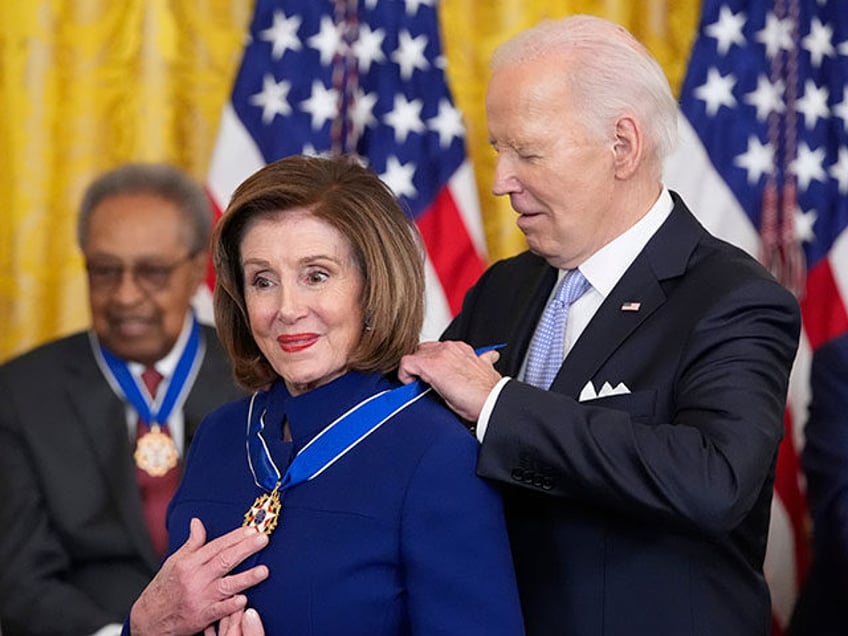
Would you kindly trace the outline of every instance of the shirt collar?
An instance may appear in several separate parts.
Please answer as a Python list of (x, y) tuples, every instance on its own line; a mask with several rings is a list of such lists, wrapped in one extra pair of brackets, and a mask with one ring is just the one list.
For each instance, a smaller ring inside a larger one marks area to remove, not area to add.
[[(193, 315), (190, 310), (186, 315), (182, 329), (178, 338), (171, 350), (162, 358), (153, 365), (156, 370), (165, 378), (170, 378), (173, 374), (184, 350), (191, 332), (193, 323)], [(147, 366), (132, 360), (127, 363), (131, 373), (138, 378)]]
[(673, 201), (667, 189), (663, 188), (657, 200), (644, 216), (625, 232), (611, 241), (591, 256), (579, 266), (581, 272), (596, 291), (606, 298), (648, 242), (669, 216), (673, 208)]

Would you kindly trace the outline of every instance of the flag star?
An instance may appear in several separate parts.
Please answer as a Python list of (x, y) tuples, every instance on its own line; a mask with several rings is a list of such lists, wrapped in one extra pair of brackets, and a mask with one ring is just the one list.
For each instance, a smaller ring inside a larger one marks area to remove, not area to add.
[(401, 164), (397, 157), (393, 155), (388, 157), (386, 165), (386, 171), (379, 176), (393, 192), (398, 197), (405, 196), (409, 198), (416, 196), (417, 192), (412, 181), (415, 170), (415, 164), (411, 162), (406, 164)]
[(828, 105), (829, 91), (825, 86), (818, 87), (813, 80), (808, 79), (805, 83), (805, 88), (804, 95), (797, 102), (796, 109), (804, 115), (805, 126), (809, 129), (814, 128), (819, 118), (827, 118), (829, 115), (829, 109)]
[(843, 89), (843, 96), (842, 101), (836, 104), (832, 108), (832, 115), (842, 119), (844, 128), (847, 134), (848, 132), (848, 84)]
[(745, 96), (744, 101), (756, 108), (758, 121), (765, 121), (771, 112), (782, 113), (785, 109), (785, 104), (782, 98), (785, 88), (785, 83), (781, 80), (776, 84), (772, 84), (766, 76), (761, 74), (758, 78), (757, 83), (757, 88)]
[(454, 138), (461, 137), (464, 135), (464, 128), (460, 112), (446, 98), (442, 98), (439, 103), (438, 115), (428, 120), (428, 127), (438, 133), (440, 146), (444, 148), (449, 147)]
[(311, 48), (318, 50), (320, 55), (321, 64), (327, 66), (331, 64), (333, 59), (337, 52), (342, 53), (344, 52), (343, 42), (340, 30), (329, 16), (326, 15), (321, 18), (320, 28), (318, 33), (310, 37), (307, 41)]
[(322, 153), (318, 151), (312, 143), (308, 143), (303, 146), (301, 153), (303, 155), (313, 157), (317, 157), (322, 156)]
[(338, 91), (332, 88), (326, 88), (321, 80), (313, 80), (311, 93), (309, 98), (300, 103), (300, 108), (311, 115), (312, 123), (312, 129), (317, 131), (321, 129), (326, 121), (334, 119), (338, 114)]
[(791, 37), (792, 24), (791, 20), (787, 18), (783, 20), (778, 19), (773, 12), (767, 15), (766, 19), (766, 23), (763, 29), (757, 33), (755, 39), (765, 45), (767, 56), (773, 58), (782, 50), (790, 50), (793, 46), (792, 35)]
[(429, 6), (433, 6), (434, 0), (405, 0), (406, 14), (411, 17), (414, 17), (418, 11), (421, 5)]
[(371, 10), (375, 9), (378, 2), (378, 0), (365, 0), (365, 5), (367, 9)]
[(747, 182), (752, 185), (756, 184), (764, 174), (770, 173), (774, 164), (774, 160), (773, 151), (769, 144), (764, 144), (754, 135), (749, 136), (748, 145), (746, 152), (737, 156), (734, 161), (734, 165), (747, 170)]
[(370, 69), (372, 63), (379, 63), (385, 61), (385, 56), (382, 49), (382, 45), (385, 38), (385, 31), (382, 29), (372, 30), (370, 26), (366, 23), (362, 23), (359, 27), (358, 39), (353, 45), (353, 49), (362, 73), (367, 73)]
[(721, 76), (718, 70), (714, 67), (709, 70), (706, 82), (694, 90), (695, 96), (705, 102), (707, 114), (711, 116), (715, 115), (719, 108), (723, 105), (731, 108), (736, 105), (736, 100), (732, 94), (732, 90), (737, 80), (731, 73), (726, 76)]
[(829, 171), (830, 176), (837, 181), (840, 194), (848, 194), (848, 147), (844, 146), (839, 147), (838, 161), (832, 165)]
[(825, 148), (819, 148), (813, 151), (806, 142), (799, 143), (797, 158), (791, 162), (790, 166), (792, 170), (797, 177), (799, 186), (799, 192), (806, 191), (813, 180), (824, 182), (826, 175), (822, 165), (825, 158)]
[(731, 45), (736, 44), (740, 46), (744, 45), (745, 41), (742, 31), (746, 18), (744, 11), (734, 15), (731, 10), (726, 6), (722, 6), (719, 17), (717, 21), (705, 27), (706, 34), (717, 40), (717, 49), (720, 55), (725, 55), (729, 49)]
[(273, 14), (273, 25), (265, 29), (260, 32), (260, 40), (272, 42), (272, 59), (276, 60), (280, 60), (287, 49), (294, 51), (301, 50), (302, 46), (297, 34), (302, 21), (301, 17), (297, 15), (288, 17), (281, 11), (275, 10)]
[(357, 88), (354, 94), (354, 99), (351, 108), (350, 118), (353, 124), (355, 137), (359, 137), (366, 127), (375, 125), (377, 122), (373, 112), (379, 96), (375, 93), (366, 93), (359, 88)]
[(391, 54), (391, 59), (399, 65), (402, 80), (409, 80), (415, 69), (424, 70), (428, 68), (429, 64), (424, 54), (424, 51), (427, 45), (427, 38), (426, 34), (422, 34), (414, 38), (412, 38), (408, 31), (404, 30), (399, 33), (397, 49)]
[(252, 105), (259, 106), (263, 108), (262, 120), (264, 124), (269, 124), (277, 114), (285, 116), (291, 113), (291, 108), (287, 101), (288, 94), (291, 88), (290, 82), (283, 80), (278, 83), (271, 74), (266, 73), (263, 78), (263, 87), (261, 92), (250, 96), (250, 102)]
[(420, 115), (423, 103), (420, 99), (408, 100), (401, 94), (395, 94), (394, 105), (393, 110), (386, 114), (384, 119), (387, 124), (394, 128), (395, 137), (396, 143), (401, 143), (405, 142), (410, 132), (414, 132), (421, 133), (426, 129), (421, 119)]
[(833, 30), (830, 25), (823, 24), (817, 16), (812, 18), (810, 33), (802, 39), (802, 47), (809, 51), (813, 66), (818, 67), (821, 65), (824, 56), (835, 57), (835, 50), (832, 43)]
[(846, 42), (841, 43), (838, 48), (838, 52), (842, 55), (848, 55), (848, 41), (844, 41)]
[(815, 233), (813, 228), (817, 218), (817, 212), (813, 209), (805, 212), (798, 207), (793, 214), (793, 218), (796, 237), (802, 242), (810, 243), (816, 240)]

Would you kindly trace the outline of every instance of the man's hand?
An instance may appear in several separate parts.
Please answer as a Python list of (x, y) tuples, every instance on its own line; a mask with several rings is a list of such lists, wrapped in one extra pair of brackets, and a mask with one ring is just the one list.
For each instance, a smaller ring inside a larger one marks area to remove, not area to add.
[(429, 384), (441, 395), (451, 409), (466, 420), (476, 421), (488, 395), (502, 377), (494, 368), (494, 364), (499, 358), (499, 353), (495, 350), (488, 351), (478, 356), (472, 347), (465, 343), (456, 341), (422, 343), (415, 353), (405, 356), (401, 360), (398, 373), (400, 380), (405, 383), (412, 382), (416, 377)]
[[(130, 618), (130, 631), (133, 636), (178, 636), (195, 634), (220, 620), (244, 609), (247, 597), (240, 593), (266, 579), (269, 573), (266, 566), (260, 565), (235, 575), (229, 575), (230, 571), (247, 558), (264, 548), (269, 538), (255, 529), (240, 527), (208, 543), (204, 526), (199, 519), (191, 519), (189, 539), (165, 561), (157, 574), (132, 607)], [(258, 632), (244, 632), (251, 635)]]

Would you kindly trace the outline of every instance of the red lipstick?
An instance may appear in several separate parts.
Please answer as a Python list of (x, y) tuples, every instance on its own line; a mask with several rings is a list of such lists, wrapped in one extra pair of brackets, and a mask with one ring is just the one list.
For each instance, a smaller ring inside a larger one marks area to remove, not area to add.
[(315, 344), (319, 340), (319, 335), (314, 333), (299, 333), (297, 334), (286, 334), (278, 336), (277, 340), (281, 348), (284, 352), (291, 353), (299, 352), (308, 348)]

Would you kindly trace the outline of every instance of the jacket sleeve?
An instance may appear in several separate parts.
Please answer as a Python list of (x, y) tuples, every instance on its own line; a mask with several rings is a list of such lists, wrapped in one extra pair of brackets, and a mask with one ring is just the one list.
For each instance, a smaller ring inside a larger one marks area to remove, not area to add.
[(841, 594), (843, 602), (848, 602), (848, 334), (819, 349), (814, 354), (811, 371), (812, 400), (805, 430), (806, 441), (802, 456), (803, 467), (807, 481), (807, 492), (812, 510), (816, 559), (822, 561), (839, 579), (833, 582), (833, 592)]
[(523, 631), (519, 602), (501, 503), (495, 491), (474, 474), (478, 443), (458, 428), (458, 435), (438, 438), (419, 463), (408, 490), (402, 518), (402, 555), (407, 585), (411, 633), (416, 635), (519, 636)]
[[(628, 369), (632, 393), (583, 402), (554, 391), (543, 391), (517, 381), (507, 382), (494, 408), (480, 453), (479, 475), (556, 497), (584, 501), (624, 513), (722, 534), (737, 526), (769, 487), (783, 424), (788, 377), (796, 349), (800, 322), (796, 300), (774, 281), (752, 278), (727, 285), (724, 292), (692, 316), (680, 315), (680, 302), (667, 315), (654, 315), (619, 345), (601, 367), (607, 373)], [(542, 467), (543, 479), (526, 479), (526, 466)], [(651, 374), (654, 386), (646, 386), (634, 369)]]
[(52, 635), (93, 633), (113, 620), (85, 594), (62, 576), (71, 566), (71, 561), (48, 517), (36, 471), (21, 432), (22, 422), (8, 399), (10, 387), (0, 373), (0, 435), (0, 564), (0, 612), (4, 634)]

